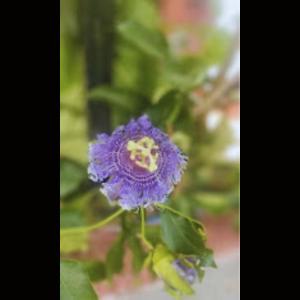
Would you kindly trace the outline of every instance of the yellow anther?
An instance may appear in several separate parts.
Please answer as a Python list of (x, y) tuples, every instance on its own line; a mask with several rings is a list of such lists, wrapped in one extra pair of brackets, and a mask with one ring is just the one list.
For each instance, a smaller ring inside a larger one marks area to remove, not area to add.
[(158, 159), (158, 151), (156, 151), (160, 148), (155, 144), (155, 142), (152, 138), (148, 137), (143, 137), (143, 138), (137, 141), (130, 140), (127, 144), (127, 149), (130, 153), (130, 159), (135, 162), (136, 165), (143, 168), (147, 169), (150, 172), (154, 172), (158, 167), (157, 163)]

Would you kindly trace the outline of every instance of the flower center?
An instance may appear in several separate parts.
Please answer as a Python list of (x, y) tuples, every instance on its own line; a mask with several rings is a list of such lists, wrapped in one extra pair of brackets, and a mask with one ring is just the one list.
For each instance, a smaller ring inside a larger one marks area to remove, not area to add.
[(144, 137), (137, 141), (129, 140), (127, 144), (127, 149), (130, 153), (130, 159), (138, 166), (146, 169), (150, 172), (152, 172), (156, 171), (158, 167), (157, 163), (158, 159), (158, 151), (159, 147), (155, 143), (153, 139), (149, 137)]

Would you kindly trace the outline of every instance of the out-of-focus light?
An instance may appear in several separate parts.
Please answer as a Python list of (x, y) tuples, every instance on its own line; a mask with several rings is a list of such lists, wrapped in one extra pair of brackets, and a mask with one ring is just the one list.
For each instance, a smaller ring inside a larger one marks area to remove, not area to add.
[(217, 19), (217, 25), (227, 30), (232, 33), (236, 31), (237, 26), (239, 22), (240, 12), (240, 0), (219, 0), (220, 6), (220, 13)]
[(208, 129), (212, 131), (213, 130), (217, 128), (221, 121), (222, 117), (222, 113), (219, 111), (212, 111), (208, 113), (206, 120), (206, 125)]

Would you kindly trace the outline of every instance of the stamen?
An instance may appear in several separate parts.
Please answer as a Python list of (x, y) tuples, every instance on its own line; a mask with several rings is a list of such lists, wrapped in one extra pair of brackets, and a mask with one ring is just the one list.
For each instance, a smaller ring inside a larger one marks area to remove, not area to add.
[(130, 140), (127, 144), (127, 149), (130, 153), (130, 159), (138, 166), (146, 169), (150, 172), (152, 172), (156, 171), (158, 167), (157, 163), (159, 154), (157, 150), (160, 148), (155, 144), (155, 142), (152, 138), (148, 137), (143, 137), (143, 138), (137, 141)]

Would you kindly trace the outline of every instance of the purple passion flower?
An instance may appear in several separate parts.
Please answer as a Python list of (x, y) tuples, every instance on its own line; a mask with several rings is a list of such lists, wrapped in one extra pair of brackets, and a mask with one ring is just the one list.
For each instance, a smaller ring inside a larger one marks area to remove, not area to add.
[(116, 202), (124, 209), (129, 210), (141, 207), (146, 207), (154, 203), (166, 201), (167, 197), (172, 191), (175, 185), (180, 181), (182, 173), (187, 161), (187, 157), (183, 155), (179, 148), (171, 142), (167, 135), (163, 133), (160, 129), (154, 127), (148, 117), (148, 116), (144, 115), (136, 120), (132, 119), (128, 124), (116, 128), (111, 135), (103, 134), (98, 135), (96, 141), (89, 146), (89, 164), (88, 171), (90, 180), (101, 183), (100, 191), (113, 203)]
[(173, 263), (173, 265), (180, 276), (182, 278), (190, 284), (193, 284), (195, 281), (197, 277), (197, 271), (193, 268), (189, 267), (183, 263), (179, 260), (175, 260)]

